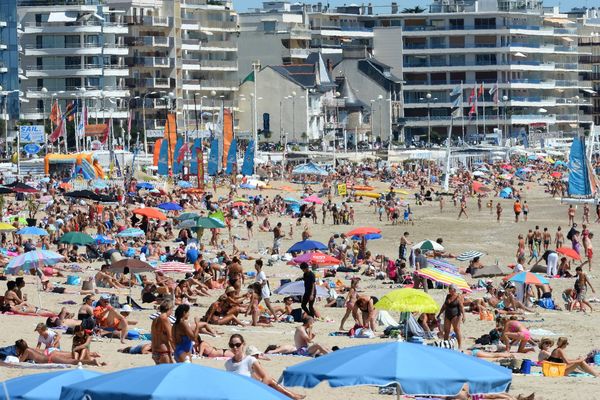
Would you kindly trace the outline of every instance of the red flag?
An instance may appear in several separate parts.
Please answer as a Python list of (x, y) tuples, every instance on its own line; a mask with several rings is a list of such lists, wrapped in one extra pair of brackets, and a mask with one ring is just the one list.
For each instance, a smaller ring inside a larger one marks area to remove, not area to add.
[(476, 114), (476, 111), (475, 104), (473, 104), (469, 112), (469, 115)]
[(189, 151), (189, 147), (187, 142), (183, 144), (178, 153), (177, 160), (178, 163), (181, 163), (184, 158), (186, 153)]
[(63, 134), (64, 126), (64, 119), (62, 118), (58, 121), (58, 125), (52, 133), (49, 138), (50, 142), (53, 143)]
[(105, 128), (102, 134), (103, 136), (101, 140), (101, 143), (104, 144), (107, 142), (109, 136), (110, 128), (111, 124), (112, 126), (112, 118), (111, 118)]
[(478, 96), (476, 97), (482, 97), (484, 94), (484, 85), (485, 84), (481, 83), (479, 90)]
[(49, 117), (51, 121), (54, 125), (58, 125), (60, 120), (61, 112), (60, 107), (58, 103), (58, 100), (55, 100), (54, 105), (53, 103), (52, 108)]
[(471, 91), (469, 98), (468, 104), (471, 105), (475, 99), (476, 91), (475, 86)]
[(203, 156), (203, 152), (202, 148), (198, 148), (197, 151), (197, 174), (198, 188), (200, 189), (204, 189), (204, 171)]
[(88, 110), (87, 106), (84, 105), (83, 108), (83, 123), (84, 127), (88, 125)]

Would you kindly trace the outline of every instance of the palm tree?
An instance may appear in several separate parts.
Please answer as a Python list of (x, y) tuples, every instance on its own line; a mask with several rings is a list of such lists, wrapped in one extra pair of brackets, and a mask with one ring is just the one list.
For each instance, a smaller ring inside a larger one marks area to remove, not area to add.
[(415, 6), (414, 8), (404, 8), (402, 11), (402, 13), (422, 13), (427, 10), (426, 9), (419, 6)]

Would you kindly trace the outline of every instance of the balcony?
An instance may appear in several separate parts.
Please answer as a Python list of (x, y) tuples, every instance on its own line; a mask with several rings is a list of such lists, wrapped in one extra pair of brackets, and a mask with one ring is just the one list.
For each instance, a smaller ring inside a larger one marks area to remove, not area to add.
[(182, 39), (182, 50), (195, 51), (219, 51), (230, 52), (237, 51), (237, 44), (233, 41), (209, 41), (197, 39)]
[(75, 65), (52, 65), (46, 66), (30, 65), (26, 66), (26, 76), (29, 78), (53, 77), (70, 76), (99, 76), (103, 75), (102, 71), (103, 67), (102, 65), (94, 64), (84, 64), (86, 65), (77, 64)]
[(128, 57), (125, 61), (129, 67), (136, 67), (159, 68), (171, 68), (171, 59), (167, 57)]
[(103, 54), (110, 55), (128, 55), (128, 49), (125, 45), (109, 44), (101, 45), (97, 43), (85, 43), (83, 44), (66, 45), (65, 47), (40, 47), (36, 45), (26, 45), (24, 55), (27, 56), (60, 56), (83, 55), (99, 55)]
[(147, 47), (162, 47), (166, 48), (170, 47), (172, 42), (170, 37), (164, 36), (143, 36), (139, 37), (125, 37), (125, 44), (129, 46), (142, 47), (146, 46)]
[(225, 9), (231, 1), (209, 0), (181, 0), (181, 8), (202, 9)]
[(239, 83), (237, 81), (223, 80), (211, 80), (189, 79), (183, 79), (183, 90), (216, 90), (237, 91)]
[(40, 33), (57, 34), (64, 33), (99, 33), (104, 32), (108, 33), (125, 34), (128, 32), (128, 27), (119, 23), (104, 22), (100, 22), (92, 20), (84, 21), (54, 23), (30, 22), (22, 24), (24, 34)]
[(186, 59), (182, 59), (183, 67), (184, 69), (193, 70), (216, 71), (237, 71), (238, 66), (236, 61), (222, 61), (204, 60)]
[(282, 57), (290, 58), (294, 58), (305, 59), (310, 55), (310, 49), (294, 48), (290, 48), (292, 49), (286, 49), (282, 50)]
[(6, 73), (8, 72), (8, 68), (4, 63), (0, 62), (0, 73)]
[(229, 32), (235, 32), (239, 30), (237, 23), (232, 21), (201, 21), (194, 19), (189, 19), (183, 18), (181, 21), (182, 29), (187, 30), (199, 30)]

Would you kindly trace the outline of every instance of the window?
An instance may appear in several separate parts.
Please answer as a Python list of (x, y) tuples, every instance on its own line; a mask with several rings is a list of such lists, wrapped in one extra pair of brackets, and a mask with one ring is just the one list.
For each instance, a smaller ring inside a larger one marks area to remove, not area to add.
[(80, 36), (76, 35), (68, 35), (64, 37), (65, 48), (76, 48), (81, 47), (80, 40)]
[(91, 87), (94, 88), (99, 88), (100, 86), (100, 79), (97, 77), (87, 77), (85, 86), (89, 88)]
[(70, 91), (75, 90), (76, 90), (81, 87), (81, 79), (79, 78), (66, 78), (65, 81), (65, 89)]
[(449, 29), (454, 30), (454, 29), (459, 30), (465, 29), (464, 28), (464, 20), (462, 19), (451, 19), (447, 22), (449, 22)]
[(266, 32), (275, 32), (276, 28), (276, 21), (263, 21), (263, 30)]
[(494, 54), (479, 54), (477, 55), (476, 56), (476, 65), (495, 65), (496, 63), (496, 55)]
[(81, 59), (80, 57), (68, 56), (69, 57), (65, 57), (65, 68), (68, 69), (81, 69)]
[(85, 41), (86, 47), (96, 47), (99, 45), (100, 41), (100, 39), (98, 35), (86, 35), (85, 37)]

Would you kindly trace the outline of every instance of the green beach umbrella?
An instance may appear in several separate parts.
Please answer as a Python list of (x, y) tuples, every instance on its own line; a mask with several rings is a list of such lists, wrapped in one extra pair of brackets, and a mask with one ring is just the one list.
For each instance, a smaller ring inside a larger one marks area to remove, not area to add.
[(84, 245), (91, 244), (95, 243), (94, 239), (89, 235), (85, 233), (81, 232), (68, 232), (62, 236), (59, 240), (60, 243), (64, 243), (78, 245)]
[(195, 227), (198, 228), (212, 229), (213, 228), (224, 228), (225, 224), (219, 220), (215, 219), (216, 218), (205, 217), (201, 217), (196, 220), (196, 223)]
[(176, 217), (174, 218), (180, 221), (195, 219), (200, 217), (201, 216), (196, 213), (190, 212), (185, 212), (187, 213), (183, 213)]

